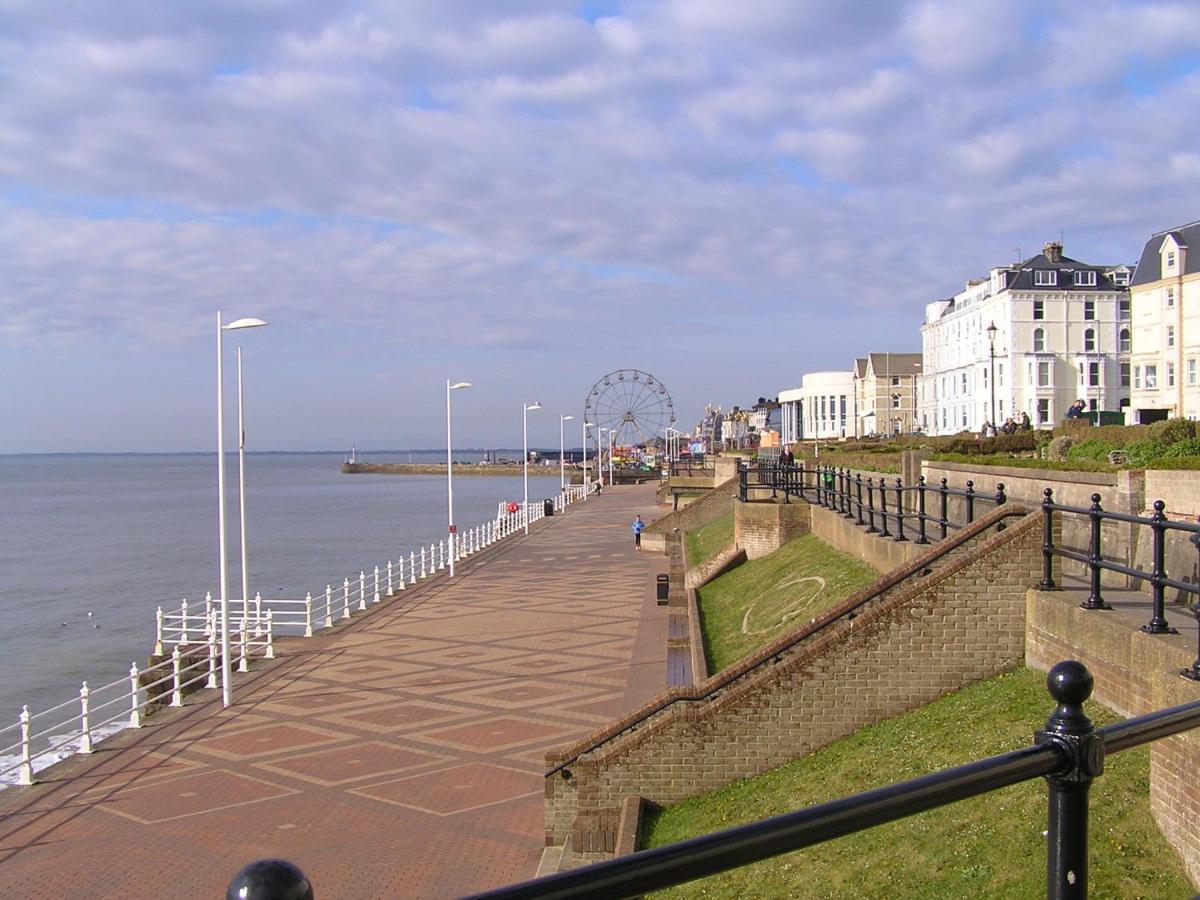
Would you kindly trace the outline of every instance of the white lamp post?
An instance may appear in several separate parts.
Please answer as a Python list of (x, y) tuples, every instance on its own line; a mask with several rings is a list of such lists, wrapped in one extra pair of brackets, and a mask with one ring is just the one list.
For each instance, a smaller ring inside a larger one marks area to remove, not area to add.
[(228, 707), (232, 704), (231, 664), (229, 644), (228, 603), (228, 579), (225, 498), (225, 476), (223, 374), (223, 331), (265, 326), (267, 322), (256, 318), (242, 318), (227, 324), (222, 323), (222, 313), (217, 311), (217, 403), (219, 542), (220, 606), (221, 623), (220, 636), (222, 667), (222, 692), (223, 706)]
[(446, 420), (447, 442), (447, 475), (448, 509), (449, 563), (449, 574), (452, 578), (455, 573), (455, 562), (457, 555), (456, 527), (454, 523), (452, 472), (453, 463), (452, 458), (451, 409), (451, 391), (471, 387), (471, 383), (467, 382), (452, 383), (447, 378), (446, 387)]
[(605, 478), (605, 470), (604, 455), (609, 443), (605, 435), (609, 433), (610, 429), (602, 427), (599, 431), (597, 454), (598, 482), (603, 485)]
[(564, 415), (560, 414), (560, 493), (565, 491), (565, 461), (564, 432), (563, 430), (565, 421), (574, 419), (573, 415)]
[(608, 445), (608, 461), (609, 483), (610, 488), (614, 485), (614, 461), (613, 461), (615, 430), (609, 430)]
[(536, 401), (532, 404), (523, 404), (523, 487), (524, 491), (523, 510), (523, 523), (525, 535), (529, 533), (528, 488), (528, 457), (529, 453), (528, 446), (527, 426), (528, 412), (541, 409), (541, 403)]
[(583, 456), (582, 482), (584, 487), (584, 500), (587, 501), (590, 488), (588, 483), (587, 450), (587, 429), (594, 426), (594, 424), (585, 420), (581, 424)]

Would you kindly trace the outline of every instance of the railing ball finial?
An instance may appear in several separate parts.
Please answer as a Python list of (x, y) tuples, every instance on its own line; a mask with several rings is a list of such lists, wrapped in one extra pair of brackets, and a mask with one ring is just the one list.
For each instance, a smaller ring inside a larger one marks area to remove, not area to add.
[(1099, 493), (1094, 493), (1091, 495), (1091, 499), (1094, 506), (1098, 506), (1102, 499), (1102, 495)]
[(1152, 504), (1156, 516), (1164, 515), (1165, 511), (1165, 503), (1163, 500), (1159, 499)]
[(281, 859), (267, 859), (253, 862), (243, 868), (234, 876), (226, 891), (226, 900), (313, 900), (314, 896), (311, 884), (303, 872), (291, 862)]
[(1091, 695), (1094, 688), (1094, 678), (1086, 666), (1081, 662), (1074, 660), (1068, 660), (1059, 663), (1052, 667), (1047, 676), (1047, 690), (1060, 706), (1052, 716), (1052, 721), (1062, 711), (1079, 709)]

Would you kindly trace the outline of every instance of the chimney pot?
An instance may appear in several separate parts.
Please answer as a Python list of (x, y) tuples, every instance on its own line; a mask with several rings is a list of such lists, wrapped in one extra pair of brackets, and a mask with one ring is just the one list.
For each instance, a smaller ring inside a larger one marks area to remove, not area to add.
[(1063, 247), (1062, 242), (1052, 241), (1044, 244), (1043, 253), (1049, 261), (1056, 263), (1061, 263)]

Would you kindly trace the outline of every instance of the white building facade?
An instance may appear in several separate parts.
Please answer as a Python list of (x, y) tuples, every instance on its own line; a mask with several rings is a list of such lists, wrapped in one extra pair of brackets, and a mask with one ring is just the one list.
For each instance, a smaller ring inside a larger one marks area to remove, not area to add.
[(785, 445), (803, 440), (839, 439), (856, 436), (857, 411), (855, 407), (854, 371), (826, 371), (802, 375), (800, 387), (780, 392), (778, 399), (781, 413), (781, 441)]
[[(1169, 417), (1200, 419), (1200, 253), (1200, 221), (1154, 235), (1145, 245), (1130, 289), (1133, 320), (1132, 391), (1133, 421), (1142, 424)], [(1196, 247), (1198, 253), (1190, 255), (1189, 244)]]
[(988, 278), (970, 281), (959, 295), (927, 304), (922, 329), (922, 373), (918, 380), (918, 427), (927, 434), (942, 435), (981, 430), (986, 421), (999, 427), (1008, 419), (1017, 420), (1023, 412), (1037, 428), (1052, 428), (1078, 399), (1090, 410), (1121, 413), (1129, 406), (1131, 336), (1128, 266), (1093, 266), (1063, 256), (1061, 243), (1047, 243), (1042, 254), (1012, 265), (992, 268)]

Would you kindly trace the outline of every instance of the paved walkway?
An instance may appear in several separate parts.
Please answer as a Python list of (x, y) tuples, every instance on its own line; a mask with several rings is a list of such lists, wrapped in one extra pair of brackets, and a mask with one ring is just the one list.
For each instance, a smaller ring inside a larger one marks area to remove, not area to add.
[[(666, 613), (654, 605), (653, 575), (666, 567), (663, 557), (633, 552), (629, 522), (654, 511), (653, 487), (614, 488), (466, 562), (453, 582), (444, 576), (416, 586), (327, 634), (281, 645), (282, 658), (240, 678), (235, 707), (222, 711), (215, 691), (202, 692), (182, 709), (157, 713), (142, 730), (125, 732), (99, 745), (97, 752), (39, 774), (41, 785), (0, 792), (0, 897), (220, 897), (234, 872), (252, 859), (287, 857), (306, 870), (320, 900), (345, 897), (449, 897), (533, 876), (543, 845), (543, 756), (547, 749), (573, 741), (664, 688)], [(658, 631), (663, 640), (635, 640)]]

